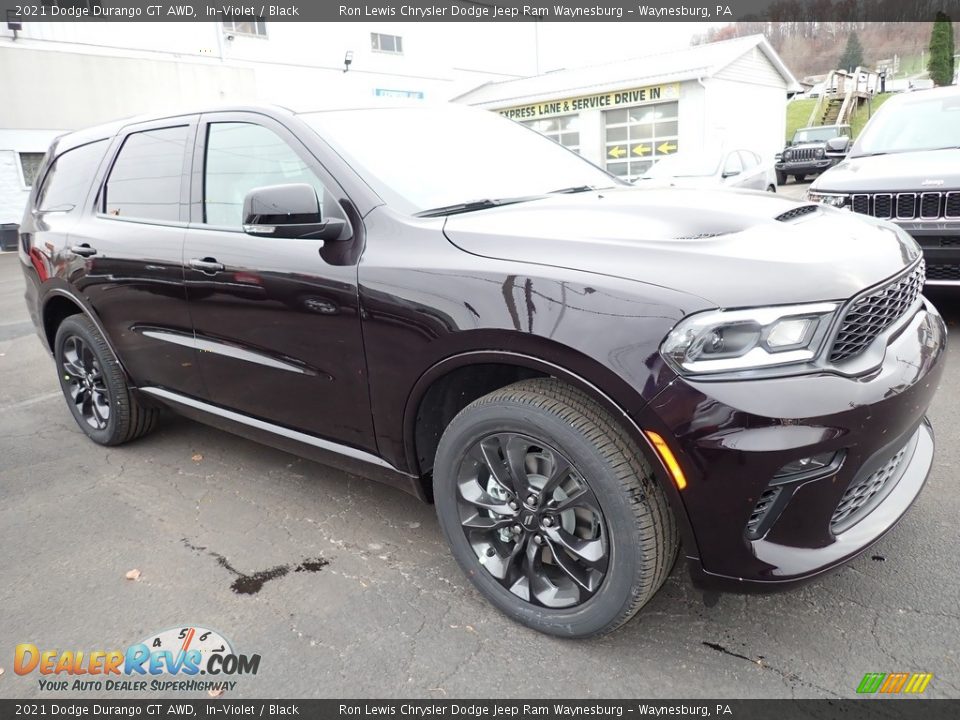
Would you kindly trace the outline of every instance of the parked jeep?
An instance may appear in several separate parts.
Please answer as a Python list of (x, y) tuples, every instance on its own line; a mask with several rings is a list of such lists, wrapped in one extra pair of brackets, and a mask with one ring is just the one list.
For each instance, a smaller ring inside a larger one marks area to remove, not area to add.
[(852, 147), (846, 139), (831, 140), (832, 151), (846, 158), (815, 181), (808, 190), (808, 199), (873, 217), (890, 220), (914, 237), (926, 258), (927, 284), (960, 285), (960, 87), (947, 87), (897, 95), (884, 104), (868, 123)]
[[(280, 108), (233, 108), (128, 120), (64, 135), (49, 149), (24, 215), (19, 248), (30, 314), (56, 363), (52, 373), (78, 426), (96, 444), (117, 445), (144, 436), (156, 425), (161, 407), (400, 488), (436, 505), (440, 527), (466, 576), (498, 609), (531, 628), (569, 638), (607, 633), (628, 620), (665, 582), (679, 551), (702, 586), (769, 589), (810, 578), (848, 561), (889, 531), (919, 496), (933, 461), (935, 440), (925, 416), (945, 366), (945, 325), (921, 292), (924, 264), (908, 233), (882, 220), (760, 192), (633, 188), (529, 128), (473, 108), (417, 106), (296, 113)], [(471, 140), (470, 162), (450, 149)]]
[(803, 182), (807, 175), (818, 175), (839, 162), (842, 156), (832, 154), (828, 151), (827, 142), (834, 138), (851, 136), (850, 125), (826, 125), (821, 126), (801, 128), (795, 131), (793, 138), (786, 146), (783, 151), (775, 156), (775, 167), (778, 185), (786, 184), (788, 176), (793, 176), (797, 182)]

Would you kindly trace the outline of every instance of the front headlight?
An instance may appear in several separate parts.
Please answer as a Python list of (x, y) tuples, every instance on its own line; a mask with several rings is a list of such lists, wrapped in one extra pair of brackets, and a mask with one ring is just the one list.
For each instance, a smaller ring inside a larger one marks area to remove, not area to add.
[(661, 344), (661, 355), (682, 374), (699, 374), (728, 372), (809, 362), (814, 358), (830, 323), (830, 317), (837, 307), (835, 302), (726, 311), (722, 310), (708, 311), (689, 316), (676, 325)]
[(835, 207), (841, 208), (846, 206), (848, 199), (848, 195), (835, 193), (824, 193), (812, 190), (808, 190), (806, 197), (807, 201), (819, 203)]
[(791, 159), (793, 154), (791, 150), (787, 150), (783, 152), (783, 157), (786, 161), (787, 160)]

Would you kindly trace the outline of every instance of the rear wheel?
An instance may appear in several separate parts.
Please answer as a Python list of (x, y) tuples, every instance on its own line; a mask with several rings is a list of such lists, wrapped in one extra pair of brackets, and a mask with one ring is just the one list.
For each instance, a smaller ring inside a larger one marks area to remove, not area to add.
[(802, 174), (800, 175), (794, 175), (795, 182), (797, 183), (801, 183), (805, 181), (806, 177), (806, 175)]
[(536, 630), (557, 636), (584, 637), (609, 633), (630, 619), (655, 593), (666, 579), (676, 555), (678, 540), (675, 522), (665, 497), (636, 444), (604, 409), (576, 390), (550, 378), (523, 381), (487, 395), (468, 406), (447, 427), (439, 445), (434, 470), (434, 492), (440, 523), (457, 561), (483, 595), (508, 616)]
[(775, 193), (776, 193), (777, 189), (776, 186), (771, 184), (766, 188), (768, 192)]
[(70, 410), (80, 428), (95, 442), (102, 445), (118, 445), (144, 435), (154, 427), (160, 411), (142, 406), (132, 391), (123, 372), (96, 326), (83, 314), (67, 317), (58, 328), (54, 345), (54, 352), (61, 388)]

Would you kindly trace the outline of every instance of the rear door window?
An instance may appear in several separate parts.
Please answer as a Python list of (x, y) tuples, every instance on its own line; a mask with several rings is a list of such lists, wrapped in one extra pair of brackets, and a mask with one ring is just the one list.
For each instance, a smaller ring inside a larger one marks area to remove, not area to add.
[(37, 210), (41, 212), (70, 212), (81, 205), (99, 166), (104, 153), (107, 141), (103, 140), (84, 145), (64, 152), (55, 159), (46, 173), (35, 203)]
[(132, 133), (126, 138), (110, 173), (105, 190), (104, 209), (107, 215), (124, 219), (152, 220), (165, 222), (180, 221), (181, 205), (181, 184), (185, 150), (189, 133), (189, 125), (154, 129)]

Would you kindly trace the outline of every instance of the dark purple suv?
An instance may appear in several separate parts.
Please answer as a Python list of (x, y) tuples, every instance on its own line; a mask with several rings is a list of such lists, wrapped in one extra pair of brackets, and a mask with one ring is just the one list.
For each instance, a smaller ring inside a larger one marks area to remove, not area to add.
[(760, 193), (633, 189), (530, 129), (478, 110), (420, 106), (306, 113), (252, 107), (130, 120), (65, 135), (50, 148), (22, 224), (20, 249), (31, 316), (53, 354), (68, 408), (93, 441), (111, 446), (141, 437), (153, 427), (163, 406), (234, 432), (383, 481), (433, 502), (454, 555), (478, 590), (509, 616), (542, 632), (575, 637), (606, 633), (629, 619), (662, 585), (681, 547), (696, 581), (708, 586), (773, 587), (815, 576), (861, 552), (895, 525), (920, 492), (933, 460), (933, 434), (924, 416), (944, 367), (945, 323), (921, 294), (925, 270), (917, 245), (903, 230), (885, 221)]

